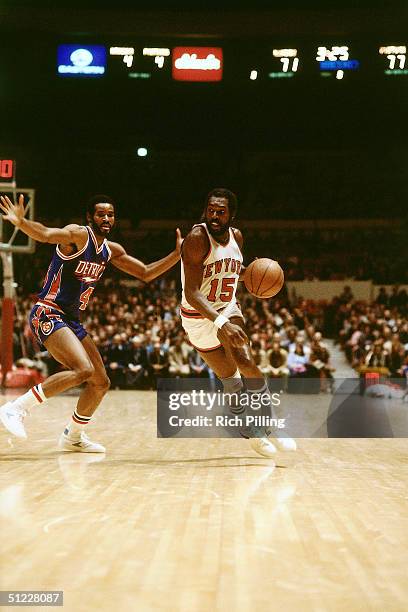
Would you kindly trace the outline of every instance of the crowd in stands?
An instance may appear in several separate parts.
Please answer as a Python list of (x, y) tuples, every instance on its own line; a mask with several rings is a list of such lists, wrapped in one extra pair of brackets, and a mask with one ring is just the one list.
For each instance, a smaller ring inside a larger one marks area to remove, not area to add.
[(351, 366), (359, 372), (363, 372), (370, 369), (376, 369), (381, 373), (396, 379), (408, 380), (408, 296), (405, 290), (400, 290), (394, 286), (391, 295), (386, 294), (385, 288), (381, 288), (374, 302), (369, 303), (355, 300), (350, 294), (345, 302), (337, 302), (335, 316), (336, 336)]
[[(405, 291), (395, 287), (389, 296), (382, 288), (375, 302), (369, 303), (355, 300), (350, 289), (346, 287), (341, 295), (326, 303), (297, 298), (296, 303), (290, 304), (285, 288), (275, 299), (257, 300), (245, 291), (240, 282), (239, 299), (246, 317), (248, 331), (256, 361), (263, 373), (282, 388), (287, 388), (295, 379), (315, 379), (317, 391), (331, 391), (334, 369), (323, 336), (334, 338), (344, 350), (352, 367), (359, 371), (365, 368), (381, 366), (388, 375), (404, 379), (408, 378), (408, 297)], [(84, 316), (83, 323), (99, 350), (107, 370), (113, 389), (154, 389), (157, 377), (215, 377), (213, 373), (189, 343), (182, 327), (179, 312), (179, 287), (175, 275), (171, 274), (146, 286), (136, 281), (130, 286), (112, 282), (109, 278), (99, 287)], [(38, 343), (30, 330), (27, 320), (35, 295), (18, 298), (14, 351), (16, 360), (24, 364), (29, 360), (45, 376), (57, 371), (58, 365)]]
[[(213, 373), (189, 343), (181, 324), (178, 307), (179, 302), (177, 282), (170, 276), (144, 287), (136, 282), (134, 287), (112, 286), (109, 282), (100, 288), (88, 307), (83, 322), (88, 332), (98, 347), (114, 389), (155, 389), (157, 377), (214, 377)], [(313, 377), (321, 381), (322, 390), (328, 390), (332, 371), (329, 352), (322, 340), (323, 311), (314, 304), (302, 300), (294, 307), (290, 306), (285, 292), (277, 299), (260, 301), (251, 296), (240, 287), (240, 300), (246, 315), (249, 335), (258, 365), (266, 376), (281, 380), (280, 384), (286, 387), (288, 378)], [(15, 336), (15, 354), (17, 358), (22, 356), (21, 345), (25, 346), (24, 357), (35, 361), (35, 365), (46, 375), (53, 373), (58, 366), (40, 346), (30, 330), (27, 320), (34, 296), (19, 297)]]

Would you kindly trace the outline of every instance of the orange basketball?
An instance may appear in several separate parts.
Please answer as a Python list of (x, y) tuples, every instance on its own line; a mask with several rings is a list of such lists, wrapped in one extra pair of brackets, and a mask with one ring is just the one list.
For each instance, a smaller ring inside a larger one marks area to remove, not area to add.
[(259, 258), (254, 261), (246, 268), (244, 276), (244, 282), (246, 287), (250, 293), (259, 298), (267, 298), (275, 296), (281, 289), (284, 283), (284, 273), (278, 262), (267, 258)]

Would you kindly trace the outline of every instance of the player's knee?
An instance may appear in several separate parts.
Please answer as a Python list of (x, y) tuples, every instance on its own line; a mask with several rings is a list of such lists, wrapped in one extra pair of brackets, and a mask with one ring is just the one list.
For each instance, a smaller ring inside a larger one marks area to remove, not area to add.
[(80, 367), (81, 368), (76, 369), (76, 375), (77, 383), (80, 384), (87, 381), (88, 380), (93, 376), (95, 372), (94, 368), (90, 362), (89, 364), (85, 364)]
[(111, 386), (111, 382), (108, 376), (106, 375), (103, 382), (102, 388), (105, 394), (108, 390), (109, 390)]
[(97, 391), (104, 394), (108, 391), (111, 385), (111, 381), (107, 375), (105, 375), (100, 377), (99, 376), (97, 380), (92, 381), (92, 384), (96, 391)]

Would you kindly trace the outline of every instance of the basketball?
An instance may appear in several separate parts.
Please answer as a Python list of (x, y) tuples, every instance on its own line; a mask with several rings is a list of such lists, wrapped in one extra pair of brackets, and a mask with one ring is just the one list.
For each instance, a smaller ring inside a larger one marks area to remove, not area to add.
[(259, 258), (254, 261), (246, 268), (244, 276), (244, 282), (247, 289), (250, 293), (259, 298), (269, 298), (275, 296), (281, 289), (284, 283), (284, 273), (278, 262), (267, 258)]

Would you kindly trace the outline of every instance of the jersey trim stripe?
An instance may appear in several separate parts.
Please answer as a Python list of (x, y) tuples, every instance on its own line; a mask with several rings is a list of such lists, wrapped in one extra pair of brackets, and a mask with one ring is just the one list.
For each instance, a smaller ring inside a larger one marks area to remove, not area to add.
[(103, 248), (106, 243), (106, 239), (102, 242), (100, 246), (98, 246), (97, 240), (93, 231), (91, 227), (89, 226), (87, 226), (87, 230), (88, 229), (92, 239), (93, 240), (97, 255), (98, 254), (100, 254), (102, 252)]
[(199, 311), (195, 309), (188, 309), (183, 306), (180, 306), (181, 311), (186, 313), (189, 314), (201, 314), (200, 311)]
[(186, 310), (182, 307), (180, 308), (181, 312), (181, 316), (191, 319), (204, 319), (205, 317), (198, 312), (194, 311), (190, 311)]
[(74, 259), (83, 253), (87, 249), (89, 242), (89, 234), (88, 232), (87, 240), (85, 246), (79, 251), (69, 256), (65, 255), (60, 251), (59, 246), (58, 244), (56, 247), (56, 251), (59, 257), (64, 260), (70, 260)]
[(204, 227), (208, 240), (209, 244), (209, 249), (204, 259), (203, 264), (204, 265), (210, 256), (212, 252), (212, 247), (213, 247), (211, 238), (210, 234), (206, 225), (206, 223), (202, 223), (204, 224), (200, 224)]
[[(180, 314), (186, 318), (203, 319), (207, 318), (202, 315), (199, 311), (195, 310), (190, 310), (180, 305)], [(226, 305), (225, 307), (219, 308), (216, 309), (218, 313), (222, 313), (227, 307)], [(240, 304), (236, 303), (239, 308), (240, 308)]]
[(242, 254), (242, 252), (241, 248), (238, 243), (234, 230), (234, 229), (238, 229), (230, 227), (233, 239), (240, 253)]
[(216, 350), (222, 346), (222, 344), (221, 343), (217, 345), (217, 346), (204, 349), (202, 348), (200, 348), (192, 344), (193, 347), (200, 352), (205, 353), (210, 352)]
[(39, 305), (53, 308), (60, 312), (60, 313), (65, 314), (63, 310), (58, 306), (55, 303), (44, 300), (37, 300), (36, 305)]

